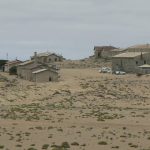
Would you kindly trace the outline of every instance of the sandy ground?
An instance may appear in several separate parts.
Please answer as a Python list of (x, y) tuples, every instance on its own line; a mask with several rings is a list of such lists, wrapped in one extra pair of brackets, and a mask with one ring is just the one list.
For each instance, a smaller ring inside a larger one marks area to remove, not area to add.
[(150, 76), (144, 76), (138, 77), (132, 74), (128, 75), (118, 76), (110, 74), (99, 74), (97, 69), (62, 69), (60, 73), (61, 77), (60, 81), (56, 83), (34, 83), (18, 79), (13, 76), (9, 76), (3, 73), (0, 74), (8, 79), (6, 80), (0, 80), (0, 149), (11, 150), (40, 150), (44, 149), (51, 150), (108, 150), (112, 149), (127, 150), (150, 150)]

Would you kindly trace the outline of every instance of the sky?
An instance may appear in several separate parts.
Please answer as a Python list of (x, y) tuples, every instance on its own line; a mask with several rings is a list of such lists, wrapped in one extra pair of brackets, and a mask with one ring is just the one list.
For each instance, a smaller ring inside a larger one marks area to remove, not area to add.
[(94, 46), (110, 45), (123, 48), (131, 46), (137, 44), (141, 44), (150, 43), (150, 10), (149, 8), (150, 4), (150, 0), (0, 0), (0, 59), (6, 59), (8, 54), (8, 58), (11, 60), (18, 58), (24, 60), (28, 59), (32, 56), (35, 51), (39, 52), (43, 52), (48, 51), (57, 53), (62, 55), (68, 59), (81, 59), (93, 55), (93, 50)]

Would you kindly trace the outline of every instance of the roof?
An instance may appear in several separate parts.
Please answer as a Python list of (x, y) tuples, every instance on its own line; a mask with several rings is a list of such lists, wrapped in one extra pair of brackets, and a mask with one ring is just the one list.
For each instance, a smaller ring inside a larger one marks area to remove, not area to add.
[[(63, 57), (61, 55), (49, 52), (42, 52), (44, 53), (39, 53), (38, 52), (37, 57), (46, 57), (51, 55), (55, 55), (59, 57)], [(34, 57), (33, 55), (32, 58)]]
[(113, 56), (113, 58), (133, 58), (141, 55), (142, 54), (146, 54), (148, 52), (141, 52), (143, 53), (139, 52), (125, 52), (127, 53), (123, 53)]
[(33, 60), (29, 60), (24, 62), (20, 64), (18, 65), (21, 66), (22, 66), (30, 64), (34, 62)]
[(34, 74), (40, 73), (48, 70), (46, 69), (42, 69), (32, 72)]
[(17, 60), (13, 60), (15, 61), (9, 61), (4, 65), (9, 65), (18, 64), (22, 62), (23, 61)]
[(149, 64), (145, 64), (141, 66), (138, 67), (143, 68), (150, 68), (150, 65)]
[(107, 50), (118, 49), (116, 47), (112, 46), (96, 46), (95, 45), (94, 50), (98, 51), (96, 50)]
[(117, 52), (122, 51), (120, 52), (127, 50), (122, 48), (121, 48), (118, 48), (110, 50), (113, 51), (119, 51)]
[(149, 48), (150, 50), (150, 44), (146, 43), (148, 44), (143, 44), (135, 45), (128, 48), (137, 49), (135, 48), (140, 49), (144, 48), (142, 49)]

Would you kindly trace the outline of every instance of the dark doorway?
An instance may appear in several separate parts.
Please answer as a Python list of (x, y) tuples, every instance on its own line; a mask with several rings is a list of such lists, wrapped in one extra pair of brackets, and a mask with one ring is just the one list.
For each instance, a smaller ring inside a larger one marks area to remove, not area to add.
[(53, 78), (49, 77), (49, 82), (53, 80), (51, 79)]
[(101, 57), (101, 52), (98, 52), (98, 57)]

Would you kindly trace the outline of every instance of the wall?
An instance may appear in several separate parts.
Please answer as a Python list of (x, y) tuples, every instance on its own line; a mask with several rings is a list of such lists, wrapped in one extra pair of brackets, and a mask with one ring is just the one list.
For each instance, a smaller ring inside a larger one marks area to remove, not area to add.
[(48, 70), (46, 71), (44, 71), (37, 74), (34, 74), (32, 75), (33, 79), (32, 81), (36, 82), (34, 81), (39, 82), (50, 82), (49, 78), (50, 79), (51, 77), (51, 81), (58, 81), (58, 73), (52, 72)]
[(29, 78), (28, 77), (27, 67), (28, 69), (28, 67), (32, 67), (36, 64), (34, 62), (23, 66), (19, 66), (17, 67), (17, 71), (18, 77), (25, 79)]
[(45, 63), (49, 63), (62, 61), (63, 59), (63, 58), (56, 55), (49, 55), (51, 56), (44, 57), (40, 57), (36, 58), (38, 59), (38, 62)]
[(101, 56), (103, 58), (113, 58), (111, 57), (125, 52), (125, 50), (123, 51), (115, 50), (117, 51), (111, 50), (109, 51), (102, 51)]

